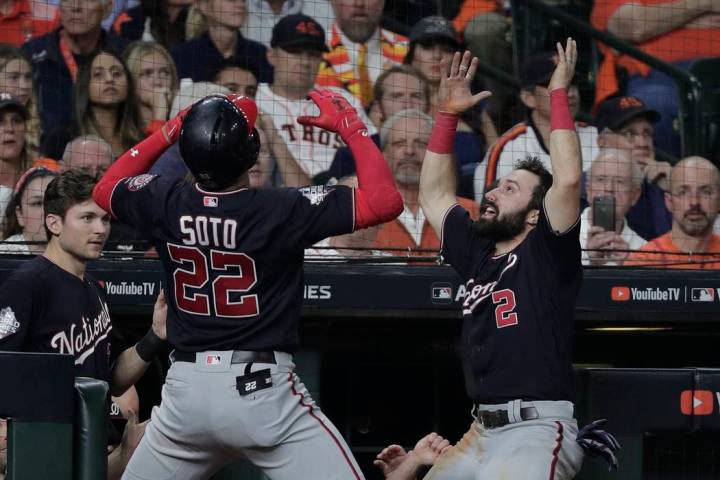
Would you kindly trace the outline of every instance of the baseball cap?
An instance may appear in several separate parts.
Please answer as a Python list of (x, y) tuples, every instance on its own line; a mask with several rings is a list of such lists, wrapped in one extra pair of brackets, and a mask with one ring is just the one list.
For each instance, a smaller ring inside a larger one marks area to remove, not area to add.
[(19, 99), (10, 95), (9, 93), (0, 93), (0, 111), (7, 110), (13, 110), (19, 113), (26, 121), (28, 118), (28, 112), (26, 108)]
[(558, 63), (557, 53), (548, 51), (534, 55), (528, 58), (523, 65), (521, 78), (523, 87), (527, 89), (537, 86), (547, 87)]
[(421, 43), (430, 40), (445, 40), (450, 42), (458, 49), (460, 44), (455, 30), (451, 22), (447, 19), (441, 16), (429, 16), (421, 19), (412, 28), (409, 39), (411, 43)]
[(598, 109), (594, 124), (600, 132), (607, 128), (614, 131), (619, 129), (630, 121), (638, 117), (645, 117), (652, 123), (657, 122), (660, 118), (660, 113), (652, 109), (647, 108), (641, 100), (635, 97), (629, 96), (619, 96), (610, 98), (601, 103)]
[(325, 32), (321, 25), (311, 17), (301, 14), (294, 14), (283, 17), (273, 28), (270, 45), (274, 48), (278, 47), (284, 49), (293, 48), (312, 49), (324, 52), (328, 52), (329, 50), (325, 42)]

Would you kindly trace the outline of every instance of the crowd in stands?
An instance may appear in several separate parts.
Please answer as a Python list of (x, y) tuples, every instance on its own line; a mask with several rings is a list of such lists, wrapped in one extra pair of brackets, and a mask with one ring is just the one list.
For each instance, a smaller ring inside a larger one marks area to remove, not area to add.
[[(337, 135), (295, 122), (298, 117), (316, 112), (306, 94), (315, 87), (338, 90), (355, 106), (390, 165), (406, 206), (400, 218), (361, 237), (332, 240), (312, 252), (384, 251), (401, 256), (436, 256), (440, 243), (418, 207), (417, 194), (420, 168), (435, 112), (442, 66), (456, 51), (467, 47), (484, 63), (512, 75), (516, 67), (520, 88), (481, 74), (474, 90), (489, 89), (494, 95), (461, 118), (455, 140), (458, 202), (477, 218), (486, 191), (519, 160), (535, 156), (549, 168), (549, 96), (546, 86), (557, 60), (552, 52), (538, 52), (514, 65), (511, 1), (465, 0), (440, 12), (434, 2), (419, 2), (405, 20), (387, 14), (393, 8), (382, 0), (55, 0), (0, 0), (0, 252), (42, 252), (45, 233), (37, 206), (47, 184), (56, 172), (78, 167), (98, 176), (122, 153), (159, 128), (183, 108), (210, 94), (241, 93), (255, 98), (261, 111), (258, 126), (263, 145), (259, 163), (249, 172), (252, 187), (353, 183), (356, 160)], [(676, 84), (670, 77), (629, 56), (598, 43), (602, 58), (595, 75), (594, 101), (583, 102), (578, 87), (569, 89), (570, 107), (576, 115), (584, 104), (593, 104), (592, 123), (577, 122), (585, 179), (581, 237), (587, 266), (648, 265), (715, 269), (719, 240), (715, 236), (719, 197), (716, 158), (691, 157), (673, 164), (656, 158), (656, 149), (682, 160)], [(686, 70), (697, 58), (720, 57), (720, 3), (712, 0), (595, 0), (587, 20), (648, 54)], [(126, 226), (114, 223), (107, 249), (153, 253), (142, 237)], [(176, 146), (164, 154), (150, 173), (183, 177), (188, 173)], [(594, 206), (604, 203), (614, 209), (612, 230), (593, 221)]]

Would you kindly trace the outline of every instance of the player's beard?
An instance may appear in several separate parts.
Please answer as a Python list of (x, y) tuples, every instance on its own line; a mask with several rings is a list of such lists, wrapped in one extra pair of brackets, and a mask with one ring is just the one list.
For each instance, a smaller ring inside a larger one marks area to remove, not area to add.
[[(527, 215), (530, 210), (530, 206), (520, 211), (508, 214), (501, 217), (499, 213), (493, 219), (485, 219), (481, 217), (474, 223), (474, 227), (479, 236), (486, 238), (495, 242), (499, 242), (513, 239), (524, 231), (526, 222)], [(494, 209), (497, 213), (497, 206), (493, 204)]]

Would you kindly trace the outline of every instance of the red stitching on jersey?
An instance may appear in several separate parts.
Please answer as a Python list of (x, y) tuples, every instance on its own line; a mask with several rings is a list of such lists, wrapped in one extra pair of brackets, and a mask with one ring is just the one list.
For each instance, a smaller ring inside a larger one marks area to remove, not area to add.
[(553, 457), (550, 470), (549, 480), (553, 480), (555, 475), (556, 464), (557, 464), (559, 457), (559, 452), (562, 446), (563, 434), (563, 426), (558, 420), (556, 422), (558, 429), (558, 436), (556, 440), (556, 446), (553, 451)]
[(362, 480), (362, 476), (358, 474), (353, 464), (338, 439), (319, 417), (314, 414), (312, 406), (304, 403), (304, 395), (296, 390), (295, 385), (295, 375), (291, 372), (288, 376), (288, 381), (291, 385), (292, 395), (299, 397), (299, 401), (300, 405), (307, 408), (309, 414), (319, 422), (322, 427), (330, 436), (343, 455), (347, 464), (348, 464), (356, 480)]

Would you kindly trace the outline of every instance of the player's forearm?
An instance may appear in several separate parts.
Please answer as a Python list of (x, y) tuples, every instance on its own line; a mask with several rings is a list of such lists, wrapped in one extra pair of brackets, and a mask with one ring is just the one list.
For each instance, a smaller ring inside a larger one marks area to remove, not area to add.
[(108, 456), (108, 461), (107, 480), (120, 480), (124, 471), (126, 466), (123, 457), (121, 450), (121, 446), (113, 450)]
[(386, 480), (414, 480), (417, 478), (417, 474), (422, 464), (411, 450), (400, 465), (386, 477)]
[(610, 18), (608, 24), (608, 31), (624, 40), (637, 43), (641, 43), (671, 31), (682, 26), (708, 11), (707, 0), (680, 0), (654, 5), (642, 5), (638, 3), (626, 4), (619, 8)]
[(93, 192), (93, 199), (100, 207), (109, 212), (112, 192), (115, 186), (120, 180), (147, 172), (164, 151), (171, 145), (161, 129), (124, 153), (113, 163), (96, 185)]
[(582, 175), (581, 154), (579, 139), (569, 107), (566, 89), (555, 89), (551, 94), (551, 129), (549, 146), (553, 176), (553, 186), (576, 189), (579, 194)]
[(419, 196), (420, 204), (423, 209), (431, 208), (435, 204), (442, 199), (450, 197), (454, 202), (456, 185), (455, 163), (453, 157), (455, 133), (459, 116), (453, 114), (438, 112), (424, 158), (421, 172)]
[(112, 396), (120, 396), (139, 380), (145, 372), (150, 364), (142, 359), (137, 352), (136, 347), (134, 346), (125, 350), (117, 359), (112, 374), (112, 383), (110, 387)]
[(393, 220), (403, 211), (403, 201), (397, 189), (391, 172), (383, 155), (375, 144), (367, 135), (367, 130), (363, 129), (343, 137), (356, 160), (356, 169), (358, 180), (358, 188), (355, 193), (355, 228), (364, 228)]

